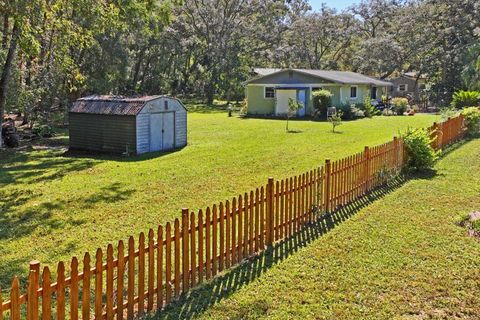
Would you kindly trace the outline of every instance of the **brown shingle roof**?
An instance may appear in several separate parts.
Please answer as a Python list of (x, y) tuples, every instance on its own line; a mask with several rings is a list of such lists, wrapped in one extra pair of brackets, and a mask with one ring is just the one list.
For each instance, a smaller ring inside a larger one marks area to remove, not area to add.
[(82, 98), (81, 98), (74, 102), (69, 112), (76, 113), (100, 114), (105, 115), (137, 115), (142, 109), (147, 102), (160, 98), (161, 96), (128, 97), (108, 95), (94, 95)]

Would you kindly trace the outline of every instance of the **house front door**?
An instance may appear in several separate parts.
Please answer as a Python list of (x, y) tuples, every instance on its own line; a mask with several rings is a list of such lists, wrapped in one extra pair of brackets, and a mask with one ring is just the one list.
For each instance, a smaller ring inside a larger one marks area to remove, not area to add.
[(295, 89), (276, 89), (276, 100), (275, 115), (286, 115), (288, 112), (288, 102), (290, 98), (296, 100), (297, 98), (297, 90)]
[(304, 89), (302, 89), (297, 91), (297, 101), (303, 105), (304, 106), (297, 111), (297, 116), (302, 117), (304, 117), (306, 113), (307, 104), (306, 95), (306, 90)]

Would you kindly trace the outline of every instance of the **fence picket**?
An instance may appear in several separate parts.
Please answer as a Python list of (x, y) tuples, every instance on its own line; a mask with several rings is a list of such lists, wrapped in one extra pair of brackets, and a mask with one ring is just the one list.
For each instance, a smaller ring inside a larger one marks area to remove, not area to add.
[(154, 233), (153, 229), (150, 229), (148, 235), (148, 277), (147, 284), (148, 282), (147, 290), (148, 294), (147, 301), (147, 311), (151, 312), (153, 308), (154, 298), (154, 283), (155, 269), (154, 271), (155, 265), (155, 260), (154, 251), (155, 253)]
[(176, 298), (179, 297), (180, 293), (180, 267), (181, 269), (180, 262), (180, 223), (178, 218), (176, 218), (174, 224), (174, 294)]
[(172, 281), (171, 277), (172, 273), (171, 269), (172, 267), (172, 259), (171, 236), (171, 224), (167, 223), (165, 228), (166, 238), (165, 253), (166, 257), (165, 270), (165, 276), (166, 304), (167, 304), (171, 301), (172, 293)]
[(113, 319), (113, 294), (114, 275), (113, 260), (113, 247), (110, 243), (107, 248), (107, 253), (106, 286), (106, 316), (107, 320)]
[(164, 287), (163, 282), (163, 269), (164, 271), (163, 264), (163, 238), (163, 227), (159, 225), (157, 232), (157, 288), (157, 309), (160, 310), (163, 308), (163, 297), (164, 293), (163, 288)]
[(134, 239), (131, 235), (128, 242), (128, 265), (127, 274), (128, 272), (127, 279), (127, 319), (132, 320), (134, 317), (134, 306), (135, 284), (135, 248)]
[[(51, 274), (49, 269), (46, 265), (43, 270), (42, 277), (42, 320), (51, 320), (51, 283)], [(89, 265), (89, 260), (86, 259), (88, 253), (86, 253), (84, 261), (84, 265)], [(86, 286), (83, 286), (84, 291)], [(84, 279), (85, 277), (85, 271), (84, 273)], [(86, 318), (83, 316), (84, 320)], [(84, 307), (84, 305), (81, 306)]]
[(220, 253), (218, 269), (220, 272), (223, 271), (225, 263), (225, 255), (226, 257), (225, 250), (225, 217), (224, 206), (222, 202), (220, 202), (219, 209), (219, 219), (220, 243), (220, 247), (219, 249)]
[(118, 244), (117, 251), (118, 266), (117, 267), (117, 286), (116, 290), (117, 298), (117, 310), (116, 312), (117, 316), (117, 320), (123, 319), (124, 301), (123, 296), (124, 284), (125, 266), (124, 247), (124, 243), (121, 239)]
[(210, 207), (207, 207), (205, 217), (205, 272), (206, 280), (209, 280), (211, 277), (211, 243), (212, 245), (211, 238), (211, 212)]
[(190, 247), (191, 259), (190, 257), (191, 269), (191, 274), (190, 278), (191, 282), (191, 286), (192, 288), (196, 286), (196, 273), (197, 269), (196, 260), (196, 252), (197, 248), (196, 246), (195, 227), (196, 229), (195, 222), (195, 216), (194, 212), (191, 212), (190, 217), (190, 243), (191, 241)]
[[(83, 271), (82, 294), (82, 319), (90, 319), (90, 283), (91, 275), (90, 266), (91, 260), (90, 255), (87, 251), (84, 256), (83, 265)], [(45, 275), (45, 270), (44, 272), (44, 277), (43, 290), (46, 290)], [(48, 277), (48, 281), (50, 281), (50, 272), (48, 268), (46, 268), (47, 273)], [(50, 305), (50, 295), (47, 294), (48, 302)], [(42, 307), (42, 313), (45, 315), (46, 310)], [(43, 319), (47, 319), (51, 320), (49, 315), (47, 318), (43, 317)], [(48, 312), (50, 312), (50, 306), (48, 306)], [(45, 299), (45, 293), (42, 298)], [(50, 287), (48, 283), (48, 291)]]

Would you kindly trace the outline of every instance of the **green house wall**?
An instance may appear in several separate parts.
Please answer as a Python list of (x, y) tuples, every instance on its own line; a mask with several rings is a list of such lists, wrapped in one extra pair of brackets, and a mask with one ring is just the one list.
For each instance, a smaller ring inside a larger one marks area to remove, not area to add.
[[(350, 85), (330, 84), (320, 84), (316, 85), (304, 84), (299, 84), (299, 86), (303, 86), (315, 88), (321, 86), (332, 93), (332, 106), (336, 107), (340, 107), (346, 104), (361, 104), (366, 96), (370, 96), (371, 92), (371, 87), (368, 85), (357, 85), (357, 98), (350, 98)], [(250, 84), (246, 86), (246, 93), (248, 108), (248, 114), (255, 115), (271, 115), (275, 113), (275, 104), (276, 100), (273, 98), (264, 98), (264, 88), (273, 85), (269, 84), (262, 85), (260, 84)], [(308, 102), (307, 103), (306, 115), (311, 115), (313, 103), (312, 100), (312, 92), (310, 88), (307, 91)]]

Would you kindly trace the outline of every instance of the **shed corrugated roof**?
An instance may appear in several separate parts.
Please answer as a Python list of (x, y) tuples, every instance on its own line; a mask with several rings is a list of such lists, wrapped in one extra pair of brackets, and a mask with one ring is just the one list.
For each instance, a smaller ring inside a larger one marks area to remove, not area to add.
[(320, 78), (337, 83), (346, 84), (367, 84), (379, 86), (392, 86), (392, 83), (357, 73), (348, 71), (319, 70), (311, 69), (285, 69), (263, 68), (254, 68), (254, 72), (260, 76), (254, 79), (258, 79), (268, 75), (284, 71), (290, 70)]
[(130, 97), (106, 95), (93, 95), (91, 96), (83, 97), (74, 102), (70, 112), (77, 113), (102, 114), (103, 115), (137, 115), (142, 109), (147, 102), (163, 97), (158, 95), (154, 96)]

